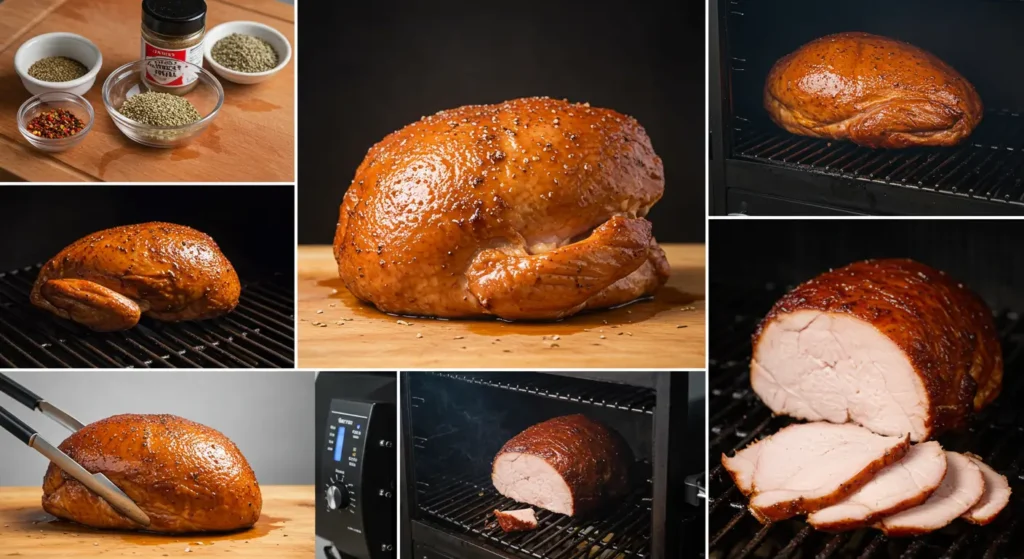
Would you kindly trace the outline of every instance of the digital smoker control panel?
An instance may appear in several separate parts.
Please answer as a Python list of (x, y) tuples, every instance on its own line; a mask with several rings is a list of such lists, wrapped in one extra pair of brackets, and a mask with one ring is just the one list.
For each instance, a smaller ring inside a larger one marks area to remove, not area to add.
[[(317, 502), (319, 508), (317, 532), (331, 541), (342, 557), (360, 559), (389, 559), (395, 557), (395, 476), (397, 456), (394, 449), (397, 422), (395, 406), (387, 403), (332, 399), (322, 449), (321, 475), (323, 480)], [(320, 516), (324, 519), (321, 527)]]

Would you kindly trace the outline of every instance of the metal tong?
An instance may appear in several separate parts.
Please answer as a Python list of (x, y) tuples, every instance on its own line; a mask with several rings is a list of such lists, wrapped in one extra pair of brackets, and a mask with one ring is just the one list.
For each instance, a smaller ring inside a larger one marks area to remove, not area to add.
[[(47, 458), (62, 470), (94, 492), (106, 501), (116, 510), (140, 525), (146, 527), (150, 526), (150, 519), (127, 495), (104, 475), (100, 473), (92, 474), (76, 461), (41, 437), (37, 431), (0, 406), (0, 426)], [(83, 429), (85, 425), (70, 415), (4, 375), (0, 373), (0, 391), (29, 408), (40, 412), (73, 432)]]

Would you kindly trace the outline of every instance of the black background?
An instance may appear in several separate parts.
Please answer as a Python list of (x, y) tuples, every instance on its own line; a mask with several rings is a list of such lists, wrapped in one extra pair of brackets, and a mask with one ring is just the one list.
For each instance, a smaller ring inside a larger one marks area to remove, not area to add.
[(299, 243), (332, 243), (341, 199), (366, 151), (384, 136), (430, 113), (467, 104), (494, 103), (519, 97), (544, 95), (611, 108), (636, 118), (647, 131), (664, 162), (666, 177), (665, 196), (648, 215), (661, 242), (702, 242), (704, 237), (705, 83), (704, 2), (674, 2), (603, 0), (568, 2), (555, 0), (502, 3), (457, 0), (441, 2), (380, 1), (368, 2), (306, 2), (299, 11), (302, 50), (299, 77)]
[(66, 246), (88, 234), (111, 227), (154, 221), (165, 221), (192, 227), (211, 236), (236, 269), (244, 283), (274, 273), (294, 274), (294, 196), (291, 185), (264, 185), (256, 186), (178, 185), (68, 186), (19, 185), (0, 187), (0, 272), (46, 262)]
[(817, 220), (712, 220), (709, 226), (709, 264), (711, 309), (715, 308), (716, 297), (728, 297), (734, 294), (733, 288), (748, 288), (774, 284), (780, 287), (791, 287), (830, 269), (868, 258), (909, 257), (944, 271), (979, 294), (996, 310), (1024, 310), (1024, 222), (1017, 220), (900, 220), (876, 219)]

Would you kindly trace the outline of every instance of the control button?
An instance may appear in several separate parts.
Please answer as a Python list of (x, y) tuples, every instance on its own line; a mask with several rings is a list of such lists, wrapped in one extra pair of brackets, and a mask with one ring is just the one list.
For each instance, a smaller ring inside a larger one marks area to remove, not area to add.
[(327, 487), (326, 496), (327, 505), (329, 510), (335, 510), (347, 507), (349, 503), (349, 495), (347, 490), (343, 487), (332, 485)]
[(379, 441), (379, 446), (385, 448), (392, 448), (394, 444), (390, 441), (383, 439)]
[(382, 544), (380, 548), (384, 551), (392, 551), (393, 547), (391, 544)]
[(391, 498), (392, 497), (392, 493), (381, 488), (378, 492), (379, 496), (387, 498)]

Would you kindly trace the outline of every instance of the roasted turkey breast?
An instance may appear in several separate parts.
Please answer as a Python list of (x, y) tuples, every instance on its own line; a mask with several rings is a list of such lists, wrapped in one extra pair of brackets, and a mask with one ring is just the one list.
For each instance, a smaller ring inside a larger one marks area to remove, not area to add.
[[(144, 511), (152, 519), (148, 531), (174, 533), (236, 530), (252, 526), (260, 516), (262, 501), (259, 485), (249, 464), (235, 445), (221, 433), (203, 425), (170, 415), (117, 415), (88, 425), (66, 439), (59, 448), (91, 473), (103, 473)], [(46, 511), (60, 518), (99, 528), (138, 530), (142, 527), (116, 511), (104, 500), (51, 463), (44, 478), (42, 504)]]
[(68, 246), (43, 266), (30, 295), (33, 304), (63, 318), (72, 320), (97, 331), (123, 330), (134, 327), (143, 314), (157, 320), (170, 321), (198, 320), (216, 317), (232, 311), (238, 303), (241, 288), (237, 273), (211, 237), (192, 228), (168, 223), (152, 222), (112, 228), (89, 235)]
[(771, 69), (764, 88), (764, 105), (773, 120), (791, 133), (821, 138), (848, 140), (860, 145), (876, 148), (902, 148), (912, 146), (951, 146), (963, 141), (981, 121), (983, 114), (982, 102), (973, 86), (954, 69), (930, 53), (907, 43), (871, 34), (855, 32), (834, 34), (814, 40), (778, 61)]
[(638, 122), (615, 111), (546, 98), (525, 98), (494, 105), (466, 106), (428, 116), (390, 135), (369, 150), (344, 198), (333, 246), (341, 279), (356, 297), (390, 313), (454, 318), (492, 316), (508, 319), (559, 319), (583, 310), (621, 304), (652, 293), (668, 279), (668, 264), (644, 217), (664, 191), (663, 165)]
[(630, 472), (633, 462), (632, 451), (620, 434), (605, 425), (580, 414), (554, 418), (532, 426), (509, 440), (496, 455), (492, 465), (492, 483), (499, 493), (517, 501), (569, 516), (586, 514), (626, 496), (631, 489)]
[(796, 287), (778, 301), (754, 332), (750, 377), (752, 388), (773, 412), (813, 421), (856, 422), (875, 432), (895, 436), (909, 433), (913, 441), (922, 441), (964, 424), (970, 414), (991, 402), (1001, 391), (1003, 368), (1002, 352), (990, 309), (967, 287), (934, 268), (905, 258), (861, 261), (827, 272)]

